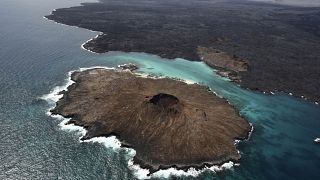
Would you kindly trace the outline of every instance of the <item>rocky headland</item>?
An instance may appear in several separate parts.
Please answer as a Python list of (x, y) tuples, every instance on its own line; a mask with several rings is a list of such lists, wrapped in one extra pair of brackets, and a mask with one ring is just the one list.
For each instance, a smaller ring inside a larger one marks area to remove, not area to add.
[(246, 72), (248, 69), (248, 60), (241, 59), (232, 54), (232, 56), (225, 52), (220, 52), (222, 51), (213, 48), (199, 47), (198, 48), (198, 53), (202, 61), (203, 61), (208, 65), (217, 69), (218, 69), (218, 74), (225, 77), (229, 77), (232, 80), (236, 82), (241, 82), (241, 79), (240, 72)]
[[(57, 103), (51, 113), (61, 115), (67, 118), (71, 118), (70, 123), (84, 127), (88, 132), (82, 139), (89, 139), (94, 137), (115, 135), (119, 138), (123, 146), (132, 148), (137, 151), (133, 161), (144, 167), (154, 171), (171, 167), (181, 168), (194, 167), (201, 167), (205, 165), (221, 164), (230, 161), (238, 161), (241, 157), (236, 148), (235, 140), (242, 140), (248, 137), (251, 127), (226, 100), (216, 96), (206, 87), (196, 84), (190, 84), (166, 78), (158, 79), (141, 77), (125, 70), (90, 69), (80, 72), (74, 72), (71, 77), (75, 83), (68, 87), (67, 91), (62, 92), (63, 96)], [(128, 66), (132, 68), (133, 64)]]

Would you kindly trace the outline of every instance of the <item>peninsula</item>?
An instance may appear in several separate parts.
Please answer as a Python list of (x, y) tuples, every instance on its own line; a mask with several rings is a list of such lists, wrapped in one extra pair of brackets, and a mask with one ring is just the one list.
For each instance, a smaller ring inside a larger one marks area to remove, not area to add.
[(75, 83), (68, 87), (67, 91), (62, 92), (63, 96), (57, 103), (51, 113), (61, 115), (67, 118), (71, 118), (70, 123), (84, 127), (88, 132), (82, 139), (88, 139), (94, 137), (115, 135), (119, 138), (123, 146), (132, 148), (137, 151), (133, 161), (152, 171), (173, 167), (182, 169), (190, 167), (201, 167), (205, 165), (221, 164), (230, 161), (238, 161), (241, 157), (236, 148), (235, 140), (242, 140), (247, 138), (251, 128), (250, 124), (244, 119), (239, 114), (226, 100), (216, 96), (207, 87), (196, 84), (187, 84), (183, 82), (166, 78), (158, 79), (141, 77), (132, 73), (129, 69), (133, 68), (133, 64), (121, 68), (128, 69), (126, 70), (91, 69), (80, 72), (75, 72), (70, 76)]

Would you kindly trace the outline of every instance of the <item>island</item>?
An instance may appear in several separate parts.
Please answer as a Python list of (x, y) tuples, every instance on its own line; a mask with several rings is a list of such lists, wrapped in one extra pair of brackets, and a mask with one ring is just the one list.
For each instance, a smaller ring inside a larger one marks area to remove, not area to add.
[(104, 69), (98, 68), (72, 72), (71, 78), (75, 83), (69, 86), (67, 91), (60, 92), (64, 95), (56, 104), (55, 108), (50, 111), (54, 114), (59, 114), (66, 118), (70, 118), (69, 123), (84, 127), (88, 132), (81, 139), (89, 139), (95, 137), (102, 137), (115, 136), (120, 140), (123, 147), (129, 147), (137, 150), (133, 161), (144, 168), (148, 168), (151, 173), (158, 170), (173, 167), (184, 169), (191, 167), (201, 168), (206, 165), (219, 165), (231, 161), (238, 161), (241, 157), (234, 141), (247, 139), (251, 130), (251, 125), (224, 99), (217, 96), (206, 87), (198, 84), (191, 84), (167, 78), (146, 78), (133, 73), (129, 70), (136, 67), (131, 64), (118, 69)]
[(100, 0), (95, 3), (83, 3), (81, 6), (57, 9), (46, 17), (56, 22), (102, 32), (99, 36), (89, 41), (82, 46), (86, 49), (98, 53), (104, 53), (109, 51), (144, 52), (158, 55), (167, 59), (182, 58), (194, 61), (203, 61), (212, 67), (218, 69), (220, 75), (229, 77), (245, 88), (268, 92), (282, 91), (288, 93), (314, 101), (320, 102), (320, 70), (320, 7), (302, 7), (302, 5), (309, 6), (320, 4), (315, 1), (300, 1), (294, 0), (274, 1), (270, 4), (261, 2), (266, 0), (252, 1), (236, 0)]

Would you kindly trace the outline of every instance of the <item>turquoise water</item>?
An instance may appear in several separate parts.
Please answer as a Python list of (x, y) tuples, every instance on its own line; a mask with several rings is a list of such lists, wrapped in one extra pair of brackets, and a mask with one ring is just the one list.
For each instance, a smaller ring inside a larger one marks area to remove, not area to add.
[(56, 86), (64, 84), (68, 72), (75, 69), (99, 65), (112, 67), (121, 64), (131, 62), (139, 64), (142, 72), (157, 75), (182, 78), (200, 83), (208, 86), (219, 95), (229, 100), (254, 126), (254, 131), (249, 141), (240, 143), (239, 147), (242, 157), (239, 167), (221, 172), (215, 173), (207, 171), (195, 178), (189, 177), (179, 177), (184, 179), (320, 179), (320, 145), (313, 142), (316, 137), (320, 137), (320, 107), (312, 103), (283, 94), (279, 93), (272, 96), (244, 89), (215, 74), (214, 70), (199, 62), (192, 62), (181, 59), (171, 60), (162, 59), (157, 56), (140, 53), (127, 53), (115, 52), (99, 55), (90, 53), (79, 48), (82, 43), (97, 34), (82, 29), (60, 25), (41, 18), (55, 8), (73, 6), (81, 1), (28, 0), (1, 0), (0, 5), (0, 63), (0, 136), (0, 179), (135, 179), (133, 173), (127, 166), (126, 152), (116, 152), (97, 143), (79, 143), (79, 135), (75, 132), (65, 132), (58, 125), (61, 121), (49, 117), (45, 114), (50, 105), (45, 101), (41, 100), (41, 96), (48, 93)]

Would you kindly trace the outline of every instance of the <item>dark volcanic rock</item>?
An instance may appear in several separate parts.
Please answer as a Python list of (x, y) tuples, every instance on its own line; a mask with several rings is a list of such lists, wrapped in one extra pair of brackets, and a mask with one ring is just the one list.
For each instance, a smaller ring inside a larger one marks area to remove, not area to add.
[(234, 139), (246, 139), (251, 128), (248, 122), (241, 117), (227, 101), (216, 96), (205, 87), (194, 84), (188, 84), (170, 79), (154, 79), (139, 77), (129, 72), (100, 69), (94, 69), (81, 72), (74, 72), (71, 77), (75, 82), (58, 102), (52, 113), (72, 118), (71, 123), (85, 127), (88, 131), (84, 138), (89, 138), (100, 136), (116, 135), (124, 145), (134, 148), (137, 153), (133, 161), (153, 170), (173, 166), (180, 168), (192, 166), (201, 166), (205, 164), (219, 164), (231, 160), (239, 160), (240, 156), (234, 143)]
[[(241, 0), (165, 0), (157, 1), (151, 0), (101, 0), (101, 3), (88, 3), (78, 7), (59, 9), (53, 12), (47, 18), (66, 24), (103, 32), (100, 36), (85, 44), (84, 47), (92, 51), (101, 53), (109, 51), (124, 51), (153, 53), (166, 58), (183, 58), (191, 60), (201, 60), (197, 47), (216, 49), (235, 57), (246, 60), (248, 67), (247, 71), (236, 72), (232, 70), (235, 80), (241, 78), (240, 84), (247, 87), (264, 91), (271, 91), (276, 90), (290, 92), (299, 96), (303, 95), (309, 99), (320, 101), (320, 78), (320, 8), (308, 8), (274, 5), (255, 2), (248, 2)], [(222, 64), (225, 59), (220, 62), (210, 63), (213, 59), (205, 59), (209, 65)], [(223, 66), (223, 70), (231, 70)]]

